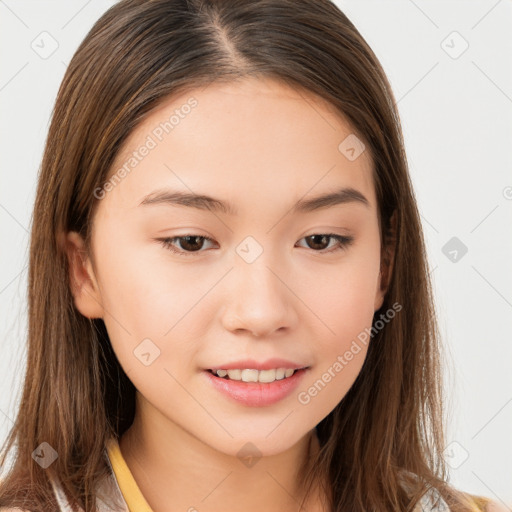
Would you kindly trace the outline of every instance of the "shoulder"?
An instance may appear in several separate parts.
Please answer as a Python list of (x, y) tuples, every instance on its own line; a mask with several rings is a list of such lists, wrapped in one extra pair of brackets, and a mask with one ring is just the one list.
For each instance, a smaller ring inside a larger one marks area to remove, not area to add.
[(495, 501), (490, 498), (483, 496), (468, 493), (464, 493), (467, 498), (471, 501), (475, 508), (474, 507), (475, 512), (512, 512), (512, 509), (509, 508), (501, 502)]
[(484, 510), (486, 511), (484, 512), (511, 512), (512, 509), (509, 508), (502, 504), (502, 503), (494, 501), (489, 501), (487, 505)]

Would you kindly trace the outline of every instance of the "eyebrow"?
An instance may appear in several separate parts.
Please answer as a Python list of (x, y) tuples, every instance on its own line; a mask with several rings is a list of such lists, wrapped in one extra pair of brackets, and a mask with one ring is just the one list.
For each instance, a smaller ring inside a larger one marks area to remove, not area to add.
[[(157, 190), (144, 197), (139, 206), (156, 205), (173, 205), (189, 207), (215, 212), (220, 212), (230, 215), (237, 215), (237, 210), (229, 203), (207, 195), (168, 190)], [(362, 204), (370, 209), (370, 204), (367, 198), (359, 191), (351, 187), (346, 187), (333, 192), (324, 194), (308, 199), (300, 199), (292, 208), (292, 213), (307, 213), (331, 207), (337, 205), (351, 203)]]

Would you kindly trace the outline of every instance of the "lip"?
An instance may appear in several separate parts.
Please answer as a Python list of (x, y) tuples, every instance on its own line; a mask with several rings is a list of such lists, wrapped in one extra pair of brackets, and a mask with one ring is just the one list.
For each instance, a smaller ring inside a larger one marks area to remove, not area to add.
[(209, 368), (210, 370), (231, 369), (248, 369), (265, 370), (281, 368), (290, 369), (299, 369), (306, 368), (308, 365), (303, 364), (279, 358), (272, 358), (262, 362), (259, 362), (253, 359), (240, 360)]
[[(219, 377), (207, 370), (202, 372), (208, 380), (209, 384), (217, 390), (238, 403), (252, 407), (260, 407), (272, 405), (282, 400), (291, 394), (295, 390), (302, 380), (309, 368), (303, 368), (298, 370), (290, 377), (279, 380), (269, 383), (249, 382), (237, 381)], [(242, 366), (242, 368), (251, 368), (251, 366)], [(241, 368), (239, 366), (227, 369)], [(292, 365), (287, 368), (296, 367)], [(276, 366), (271, 366), (271, 368), (276, 368)]]

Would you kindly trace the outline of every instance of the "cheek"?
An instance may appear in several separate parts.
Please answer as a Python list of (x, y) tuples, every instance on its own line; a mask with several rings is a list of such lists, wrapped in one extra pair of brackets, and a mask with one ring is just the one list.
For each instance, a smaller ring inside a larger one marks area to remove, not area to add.
[[(133, 371), (129, 378), (136, 378), (136, 374), (144, 369), (144, 358), (154, 361), (149, 368), (156, 371), (169, 367), (170, 353), (182, 361), (191, 360), (195, 346), (186, 335), (189, 329), (194, 307), (204, 290), (199, 293), (199, 285), (176, 266), (162, 264), (163, 258), (155, 261), (155, 254), (159, 256), (159, 249), (155, 250), (154, 244), (140, 244), (139, 246), (117, 243), (112, 238), (98, 250), (98, 261), (102, 262), (99, 274), (102, 301), (105, 312), (104, 321), (114, 350), (126, 373)], [(169, 345), (170, 339), (183, 341), (173, 342), (171, 351)]]
[(359, 374), (364, 362), (367, 352), (374, 312), (374, 303), (379, 271), (379, 246), (373, 242), (365, 246), (361, 246), (336, 267), (332, 267), (325, 275), (316, 273), (315, 279), (308, 279), (304, 285), (303, 292), (309, 306), (316, 316), (315, 323), (316, 329), (310, 334), (315, 341), (315, 351), (317, 362), (315, 370), (303, 389), (303, 401), (298, 400), (305, 405), (310, 402), (320, 415), (329, 413), (346, 394)]
[(100, 270), (101, 294), (106, 313), (114, 317), (128, 329), (142, 333), (163, 335), (184, 315), (188, 302), (187, 297), (196, 297), (199, 287), (196, 281), (178, 265), (171, 264), (165, 249), (156, 242), (136, 240), (132, 235), (133, 241), (119, 233), (114, 237), (106, 239), (99, 252), (98, 260), (103, 263)]
[(321, 269), (317, 268), (305, 280), (302, 286), (302, 292), (309, 307), (319, 320), (319, 328), (322, 333), (321, 337), (327, 345), (339, 348), (346, 344), (348, 339), (356, 336), (367, 327), (370, 327), (373, 319), (375, 298), (378, 285), (380, 263), (379, 258), (379, 247), (373, 241), (365, 245), (361, 245), (352, 252), (347, 252), (346, 256), (335, 265)]

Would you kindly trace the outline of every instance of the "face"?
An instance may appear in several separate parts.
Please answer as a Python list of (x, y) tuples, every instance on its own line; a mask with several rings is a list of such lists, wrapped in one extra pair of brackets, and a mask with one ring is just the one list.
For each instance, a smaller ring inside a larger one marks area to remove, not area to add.
[[(92, 227), (92, 258), (86, 258), (82, 268), (73, 265), (75, 306), (88, 318), (103, 318), (116, 356), (138, 391), (145, 410), (221, 452), (234, 455), (249, 441), (265, 456), (285, 451), (315, 427), (343, 398), (360, 372), (367, 352), (362, 334), (371, 327), (373, 315), (383, 301), (380, 274), (381, 242), (369, 151), (359, 146), (349, 123), (319, 98), (271, 80), (246, 79), (232, 84), (213, 84), (170, 99), (153, 111), (128, 139), (113, 166), (110, 180), (94, 194), (100, 199)], [(231, 372), (232, 379), (214, 377), (209, 369), (257, 369), (259, 363), (266, 368), (304, 368), (290, 377), (268, 382), (236, 382), (235, 378), (273, 380), (275, 372)], [(68, 247), (80, 247), (81, 241), (76, 233), (68, 234)], [(178, 194), (195, 194), (216, 199), (186, 198)], [(327, 194), (338, 199), (311, 201)]]

